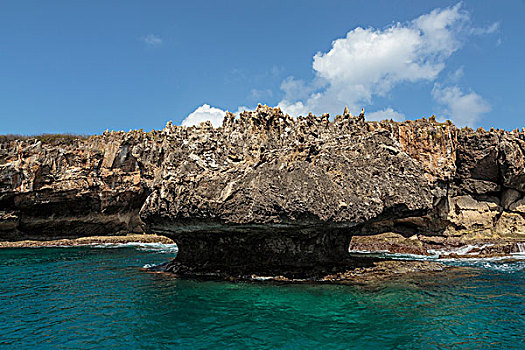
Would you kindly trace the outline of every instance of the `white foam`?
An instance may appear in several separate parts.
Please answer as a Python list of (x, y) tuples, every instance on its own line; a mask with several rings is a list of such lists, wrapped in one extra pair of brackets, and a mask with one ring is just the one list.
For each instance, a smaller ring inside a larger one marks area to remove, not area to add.
[(440, 256), (433, 254), (435, 255), (424, 255), (404, 253), (393, 253), (386, 250), (371, 251), (359, 250), (351, 250), (349, 254), (358, 255), (362, 255), (374, 257), (394, 259), (395, 260), (435, 260)]
[(178, 247), (175, 243), (171, 244), (157, 243), (128, 242), (129, 243), (109, 243), (93, 244), (92, 247), (97, 248), (118, 248), (133, 247), (143, 251), (155, 251), (169, 253), (178, 253)]
[[(477, 248), (482, 249), (490, 244), (479, 246), (471, 246), (461, 247), (457, 249), (449, 250), (428, 250), (429, 253), (433, 253), (433, 255), (419, 255), (413, 254), (393, 253), (386, 251), (351, 251), (352, 254), (359, 255), (363, 255), (388, 259), (398, 260), (435, 261), (444, 263), (455, 266), (467, 266), (493, 270), (501, 272), (513, 272), (525, 269), (525, 253), (520, 252), (505, 256), (480, 258), (475, 256), (477, 252), (469, 253), (472, 249)], [(464, 251), (464, 255), (472, 255), (458, 258), (454, 258), (446, 257), (452, 254), (459, 254)]]
[(389, 253), (389, 251), (387, 250), (367, 251), (369, 250), (350, 250), (349, 248), (349, 253), (362, 254), (370, 254), (385, 253)]
[(503, 256), (505, 257), (482, 258), (467, 258), (445, 259), (441, 259), (439, 260), (451, 265), (456, 266), (463, 266), (474, 267), (498, 271), (501, 272), (513, 272), (523, 270), (525, 266), (524, 258), (517, 259), (513, 256)]
[(258, 276), (253, 275), (250, 277), (254, 280), (263, 281), (271, 280), (275, 278), (274, 277), (264, 276)]
[[(495, 245), (493, 244), (486, 244), (480, 245), (474, 244), (476, 245), (468, 245), (455, 248), (447, 250), (448, 249), (435, 249), (437, 250), (431, 249), (430, 249), (426, 251), (430, 254), (442, 256), (443, 255), (447, 256), (452, 254), (461, 255), (479, 255), (480, 251), (485, 248), (488, 247)], [(473, 248), (479, 251), (472, 252)]]

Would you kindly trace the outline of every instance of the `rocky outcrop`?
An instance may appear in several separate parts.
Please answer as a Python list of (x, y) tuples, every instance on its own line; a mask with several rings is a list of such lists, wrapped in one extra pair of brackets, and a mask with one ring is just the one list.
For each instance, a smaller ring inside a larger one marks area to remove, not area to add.
[(254, 270), (258, 269), (306, 268), (322, 265), (331, 266), (346, 263), (349, 243), (353, 236), (374, 235), (391, 232), (407, 237), (474, 237), (507, 241), (525, 239), (525, 131), (516, 131), (458, 129), (450, 123), (438, 123), (433, 118), (402, 122), (366, 122), (363, 115), (355, 117), (346, 112), (332, 121), (328, 115), (292, 118), (277, 109), (259, 105), (257, 111), (226, 115), (222, 127), (214, 128), (208, 122), (196, 127), (167, 126), (161, 131), (106, 132), (102, 135), (47, 143), (36, 138), (6, 139), (0, 142), (0, 238), (6, 240), (75, 238), (83, 236), (122, 233), (156, 233), (169, 236), (180, 245), (179, 262), (187, 267)]

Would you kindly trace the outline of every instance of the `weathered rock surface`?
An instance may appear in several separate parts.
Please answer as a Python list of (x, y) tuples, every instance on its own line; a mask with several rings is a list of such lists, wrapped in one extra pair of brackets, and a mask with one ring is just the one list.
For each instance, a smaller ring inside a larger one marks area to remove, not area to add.
[(348, 258), (348, 247), (352, 236), (394, 232), (406, 237), (417, 234), (423, 237), (480, 237), (498, 240), (523, 240), (525, 231), (524, 195), (525, 191), (525, 131), (491, 131), (460, 129), (449, 123), (439, 123), (433, 120), (366, 122), (363, 115), (354, 118), (348, 112), (330, 121), (328, 115), (299, 117), (295, 120), (276, 109), (260, 105), (255, 112), (243, 112), (238, 118), (228, 113), (222, 127), (214, 129), (209, 122), (190, 128), (170, 125), (160, 131), (106, 132), (102, 135), (47, 143), (34, 138), (0, 140), (0, 240), (40, 239), (45, 240), (120, 233), (155, 233), (169, 236), (180, 245), (179, 259), (181, 263), (208, 268), (240, 268), (248, 270), (263, 266), (272, 269), (343, 264)]

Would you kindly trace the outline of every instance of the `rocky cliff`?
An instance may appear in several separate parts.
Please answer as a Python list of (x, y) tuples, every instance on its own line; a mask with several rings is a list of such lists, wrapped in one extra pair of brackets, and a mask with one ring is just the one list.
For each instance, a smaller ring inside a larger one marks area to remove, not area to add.
[[(331, 121), (328, 115), (300, 117), (294, 120), (277, 109), (259, 105), (257, 111), (226, 115), (222, 127), (214, 128), (208, 122), (196, 127), (167, 126), (161, 131), (106, 132), (99, 136), (48, 141), (35, 138), (3, 139), (0, 144), (0, 238), (4, 240), (72, 238), (82, 236), (141, 232), (163, 234), (175, 240), (180, 248), (178, 260), (185, 265), (207, 269), (280, 269), (284, 266), (300, 269), (342, 263), (348, 259), (348, 248), (352, 237), (391, 234), (420, 251), (465, 241), (504, 242), (507, 252), (514, 250), (513, 242), (525, 239), (525, 129), (512, 131), (459, 129), (450, 123), (438, 123), (433, 118), (399, 123), (391, 121), (366, 122), (363, 115), (353, 116), (347, 111)], [(374, 246), (373, 239), (352, 248)], [(385, 241), (377, 239), (379, 248)]]

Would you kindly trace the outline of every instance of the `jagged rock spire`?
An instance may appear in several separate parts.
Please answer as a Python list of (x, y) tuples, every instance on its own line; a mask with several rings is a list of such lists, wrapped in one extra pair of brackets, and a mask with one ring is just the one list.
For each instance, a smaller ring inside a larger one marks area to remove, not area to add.
[(350, 112), (349, 111), (348, 106), (345, 106), (343, 113), (343, 116), (350, 116)]

